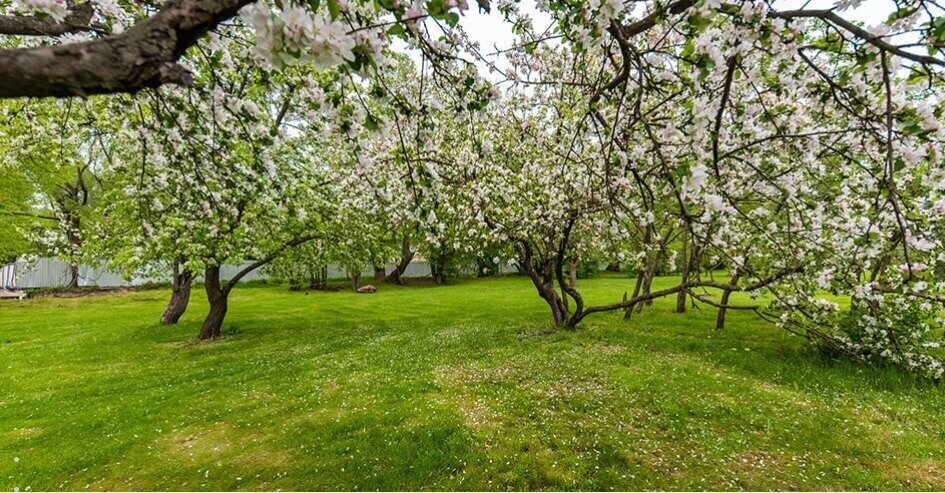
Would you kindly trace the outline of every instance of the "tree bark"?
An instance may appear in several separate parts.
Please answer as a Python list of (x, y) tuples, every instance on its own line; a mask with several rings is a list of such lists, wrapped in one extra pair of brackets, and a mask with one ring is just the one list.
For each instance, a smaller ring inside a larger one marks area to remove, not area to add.
[(62, 97), (124, 92), (135, 92), (167, 83), (192, 84), (191, 74), (177, 62), (184, 52), (217, 24), (235, 16), (240, 9), (252, 0), (172, 0), (164, 5), (158, 12), (121, 33), (85, 42), (26, 48), (0, 50), (0, 63), (4, 73), (0, 81), (0, 98), (29, 97)]
[(409, 236), (404, 236), (402, 241), (401, 258), (395, 268), (387, 277), (387, 281), (399, 285), (404, 283), (402, 277), (413, 258), (415, 253), (411, 248)]
[(75, 263), (69, 263), (69, 280), (66, 284), (66, 289), (70, 291), (74, 291), (79, 288), (79, 265)]
[[(681, 284), (686, 284), (688, 280), (691, 263), (688, 252), (689, 248), (689, 234), (687, 230), (683, 235), (681, 252), (680, 256), (683, 263), (681, 269)], [(676, 313), (686, 313), (686, 301), (688, 293), (687, 289), (682, 289), (677, 292)]]
[[(637, 274), (636, 281), (634, 285), (633, 293), (630, 299), (635, 299), (640, 293), (645, 279), (646, 273), (649, 267), (649, 263), (641, 270)], [(624, 309), (624, 319), (626, 320), (631, 318), (635, 305), (630, 305)], [(627, 298), (626, 292), (624, 294), (624, 302)]]
[(554, 261), (550, 259), (535, 259), (530, 246), (522, 240), (517, 246), (519, 253), (519, 266), (531, 279), (540, 297), (545, 300), (551, 310), (554, 326), (559, 328), (567, 326), (569, 311), (563, 298), (555, 287)]
[(298, 237), (286, 243), (266, 256), (255, 261), (236, 273), (227, 282), (221, 282), (220, 275), (220, 264), (208, 265), (205, 270), (205, 288), (210, 308), (209, 312), (201, 329), (200, 336), (201, 340), (213, 339), (221, 337), (222, 325), (226, 315), (228, 306), (228, 296), (233, 287), (244, 277), (250, 273), (274, 260), (288, 249), (312, 240), (318, 237), (316, 234), (307, 236)]
[[(724, 327), (727, 308), (732, 290), (724, 290), (722, 294), (717, 314), (716, 326), (716, 330), (722, 330)], [(739, 269), (732, 277), (729, 284), (733, 288), (737, 287), (742, 271)]]
[(309, 288), (312, 289), (325, 289), (327, 286), (328, 275), (326, 266), (322, 266), (311, 272)]
[(228, 284), (225, 288), (221, 283), (220, 278), (220, 265), (211, 265), (206, 267), (205, 272), (205, 288), (210, 308), (208, 314), (205, 319), (200, 334), (200, 340), (215, 339), (221, 337), (222, 329), (222, 325), (226, 315), (228, 307), (228, 296), (230, 289)]
[(174, 268), (171, 297), (159, 323), (163, 325), (170, 325), (177, 324), (184, 313), (189, 303), (191, 290), (192, 272), (186, 268), (182, 271), (179, 271), (179, 264), (175, 263)]
[[(70, 254), (70, 279), (67, 288), (70, 290), (76, 290), (79, 286), (79, 263), (78, 259), (81, 253), (82, 247), (82, 238), (80, 234), (81, 220), (78, 210), (67, 209), (67, 216), (69, 225), (66, 233), (66, 237), (69, 244)], [(84, 201), (81, 205), (85, 205)]]

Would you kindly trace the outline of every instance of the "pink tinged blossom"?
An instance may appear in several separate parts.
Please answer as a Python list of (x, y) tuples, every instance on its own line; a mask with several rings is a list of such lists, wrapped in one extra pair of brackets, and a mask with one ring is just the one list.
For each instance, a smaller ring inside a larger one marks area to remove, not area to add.
[(700, 164), (692, 168), (689, 176), (686, 181), (686, 191), (690, 193), (697, 193), (703, 188), (708, 178), (707, 168), (704, 164)]
[(415, 19), (425, 16), (426, 12), (421, 3), (415, 1), (406, 11), (404, 15), (404, 19), (408, 20)]
[(914, 263), (902, 264), (899, 267), (900, 272), (905, 273), (913, 272), (911, 273), (922, 272), (928, 268), (927, 264), (919, 262), (912, 262)]
[(462, 13), (469, 9), (467, 0), (447, 0), (446, 5), (450, 8), (458, 8)]
[(936, 245), (936, 243), (925, 238), (920, 238), (916, 239), (912, 239), (910, 242), (912, 247), (920, 251), (927, 252), (932, 250)]
[(723, 212), (728, 210), (727, 206), (723, 197), (719, 195), (715, 194), (709, 194), (705, 196), (705, 204), (706, 208), (712, 211), (719, 212)]

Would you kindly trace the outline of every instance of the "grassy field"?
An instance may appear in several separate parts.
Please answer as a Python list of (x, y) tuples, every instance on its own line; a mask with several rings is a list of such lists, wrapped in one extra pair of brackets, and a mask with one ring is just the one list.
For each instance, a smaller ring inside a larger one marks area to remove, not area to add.
[[(281, 287), (239, 287), (233, 292), (224, 341), (199, 344), (195, 338), (206, 307), (199, 290), (179, 327), (156, 325), (168, 292), (161, 290), (82, 298), (0, 303), (0, 490), (166, 489), (359, 489), (945, 489), (945, 390), (889, 370), (859, 368), (818, 358), (801, 342), (745, 313), (732, 313), (725, 332), (713, 332), (714, 309), (671, 314), (672, 300), (662, 300), (644, 315), (625, 322), (618, 313), (591, 316), (579, 332), (545, 333), (551, 316), (524, 278), (458, 282), (444, 287), (382, 287), (376, 295), (342, 292), (297, 293)], [(627, 278), (603, 277), (580, 282), (590, 301), (615, 301), (630, 284)]]

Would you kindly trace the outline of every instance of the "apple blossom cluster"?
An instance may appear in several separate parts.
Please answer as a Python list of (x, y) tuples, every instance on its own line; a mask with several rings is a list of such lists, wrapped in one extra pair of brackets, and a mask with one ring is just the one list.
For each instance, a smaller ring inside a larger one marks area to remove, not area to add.
[[(273, 13), (265, 3), (256, 3), (243, 8), (241, 16), (245, 23), (253, 28), (256, 34), (256, 45), (253, 51), (259, 60), (270, 66), (278, 67), (300, 63), (312, 63), (319, 68), (329, 68), (355, 61), (354, 49), (356, 44), (354, 36), (348, 34), (348, 28), (343, 22), (320, 15), (300, 6), (287, 5), (280, 11)], [(378, 55), (383, 45), (366, 44)]]

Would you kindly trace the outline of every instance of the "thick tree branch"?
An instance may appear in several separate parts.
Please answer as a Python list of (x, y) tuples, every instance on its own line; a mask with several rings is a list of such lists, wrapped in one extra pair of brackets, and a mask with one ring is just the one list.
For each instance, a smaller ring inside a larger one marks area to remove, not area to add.
[(176, 62), (186, 50), (217, 24), (235, 16), (241, 7), (252, 2), (248, 0), (174, 0), (159, 12), (120, 34), (86, 42), (47, 47), (5, 50), (0, 51), (0, 66), (4, 66), (4, 77), (0, 78), (0, 98), (25, 97), (62, 97), (106, 93), (133, 92), (167, 83), (191, 84), (190, 74)]
[(319, 238), (319, 234), (300, 237), (286, 243), (265, 257), (254, 262), (241, 270), (228, 281), (222, 289), (227, 293), (244, 277), (250, 273), (274, 260), (284, 253), (288, 249), (293, 248), (315, 239)]

